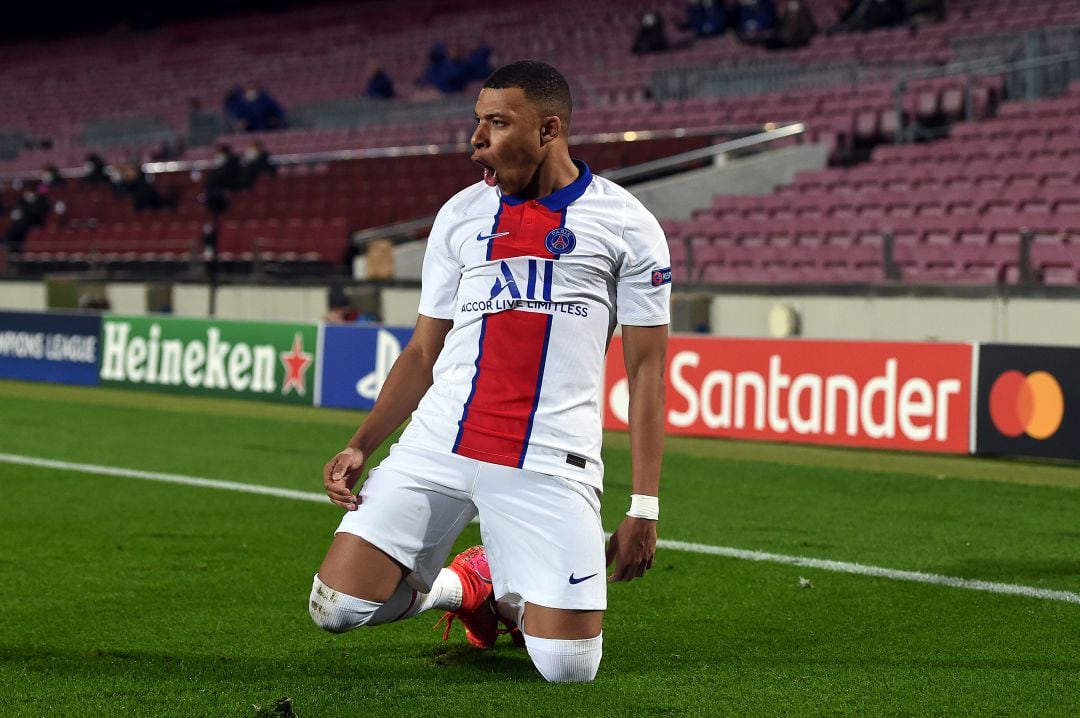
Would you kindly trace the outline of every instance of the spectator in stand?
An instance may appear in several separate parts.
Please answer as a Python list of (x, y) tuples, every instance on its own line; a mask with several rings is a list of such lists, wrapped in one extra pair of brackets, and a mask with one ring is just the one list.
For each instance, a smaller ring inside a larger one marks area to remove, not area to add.
[(42, 170), (40, 180), (49, 189), (62, 185), (65, 179), (61, 176), (59, 169), (55, 165), (51, 164), (45, 166)]
[(88, 153), (85, 159), (84, 166), (86, 172), (82, 179), (86, 184), (111, 184), (112, 180), (109, 175), (104, 161), (102, 157), (95, 153)]
[[(49, 208), (47, 198), (49, 193), (61, 186), (65, 181), (56, 165), (51, 164), (45, 166), (42, 170), (37, 192), (39, 200), (45, 199), (46, 213)], [(62, 199), (56, 199), (51, 206), (52, 213), (56, 215), (58, 224), (66, 224), (66, 202)]]
[(468, 70), (463, 52), (459, 48), (455, 48), (436, 69), (434, 85), (440, 91), (445, 94), (454, 94), (462, 92), (468, 84), (469, 80)]
[(241, 169), (240, 158), (234, 153), (228, 144), (221, 144), (212, 162), (213, 167), (206, 178), (204, 205), (213, 213), (218, 214), (225, 211), (229, 204), (228, 192), (239, 188), (241, 180)]
[[(187, 142), (192, 146), (199, 147), (211, 145), (215, 138), (221, 134), (226, 128), (222, 116), (215, 112), (203, 108), (201, 98), (191, 96), (188, 100), (187, 119)], [(226, 114), (227, 119), (229, 111), (227, 107)]]
[(702, 23), (703, 17), (702, 0), (689, 0), (686, 12), (686, 18), (683, 23), (678, 26), (680, 30), (694, 31), (696, 34), (698, 26)]
[(777, 23), (777, 14), (772, 0), (739, 0), (734, 12), (733, 26), (740, 40), (746, 43), (759, 43), (768, 42), (775, 34)]
[(447, 52), (444, 44), (440, 42), (436, 42), (429, 50), (428, 55), (428, 64), (422, 76), (417, 80), (417, 84), (434, 86), (441, 67), (447, 60)]
[(391, 99), (395, 97), (394, 83), (390, 75), (386, 72), (384, 68), (377, 64), (373, 64), (369, 71), (367, 86), (365, 91), (365, 95), (370, 98), (377, 99)]
[(328, 310), (324, 316), (323, 321), (334, 324), (354, 323), (360, 318), (359, 311), (351, 305), (351, 301), (344, 289), (335, 285), (328, 290)]
[(429, 51), (428, 58), (428, 65), (418, 84), (430, 85), (447, 94), (461, 91), (467, 83), (465, 71), (460, 57), (451, 57), (447, 52), (443, 43), (439, 42), (433, 45)]
[(698, 38), (703, 38), (723, 35), (727, 26), (727, 10), (722, 0), (690, 0), (687, 9), (687, 18), (681, 29), (692, 31)]
[(663, 19), (657, 12), (647, 12), (642, 17), (640, 26), (631, 50), (635, 54), (645, 54), (663, 52), (669, 48)]
[(224, 123), (227, 131), (232, 132), (239, 132), (244, 129), (239, 125), (240, 121), (240, 115), (244, 92), (240, 86), (234, 86), (227, 94), (224, 101), (223, 106)]
[(946, 17), (946, 11), (945, 0), (906, 0), (905, 9), (908, 21), (915, 25), (943, 22)]
[(232, 150), (230, 145), (224, 143), (220, 145), (212, 161), (212, 168), (207, 178), (207, 186), (219, 188), (225, 190), (232, 190), (239, 187), (240, 169), (240, 159)]
[(803, 47), (809, 44), (818, 29), (807, 0), (786, 0), (782, 6), (778, 28), (773, 38), (765, 43), (769, 49), (779, 49)]
[(216, 258), (217, 260), (218, 231), (216, 219), (203, 223), (201, 230), (202, 246), (202, 255), (204, 260), (208, 265), (208, 269), (216, 272), (217, 267)]
[(139, 212), (148, 209), (160, 209), (168, 204), (157, 190), (147, 179), (141, 168), (136, 164), (129, 161), (120, 166), (117, 179), (119, 194), (130, 196), (134, 209)]
[(429, 51), (427, 68), (422, 76), (416, 82), (420, 85), (431, 85), (444, 94), (455, 94), (463, 91), (471, 81), (486, 79), (491, 72), (491, 48), (482, 43), (466, 55), (460, 48), (455, 48), (448, 54), (443, 43), (435, 43)]
[(163, 140), (159, 146), (150, 153), (149, 161), (156, 162), (164, 162), (179, 158), (184, 152), (186, 148), (182, 137), (177, 137), (172, 140)]
[(895, 26), (903, 22), (905, 18), (903, 0), (852, 0), (841, 13), (839, 22), (829, 29), (827, 35), (842, 32), (863, 32), (879, 28)]
[(249, 189), (253, 186), (258, 177), (263, 174), (276, 175), (276, 166), (271, 163), (269, 154), (261, 141), (255, 140), (245, 149), (243, 155), (240, 157), (236, 183), (238, 188)]
[(47, 196), (47, 186), (41, 185), (37, 191), (27, 190), (23, 192), (17, 205), (10, 213), (10, 223), (3, 236), (1, 243), (11, 251), (19, 253), (28, 234), (33, 227), (43, 226), (50, 208)]
[(493, 70), (491, 61), (493, 49), (481, 40), (481, 43), (471, 51), (464, 61), (466, 75), (469, 81), (481, 81), (485, 80), (492, 74)]
[(246, 132), (265, 131), (279, 129), (285, 126), (285, 112), (281, 105), (264, 89), (252, 83), (242, 90), (238, 87), (234, 88), (225, 99), (226, 124), (233, 131)]

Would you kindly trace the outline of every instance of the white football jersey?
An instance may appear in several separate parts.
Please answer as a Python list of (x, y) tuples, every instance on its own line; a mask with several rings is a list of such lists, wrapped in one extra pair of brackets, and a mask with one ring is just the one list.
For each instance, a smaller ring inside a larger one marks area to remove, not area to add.
[(434, 369), (434, 383), (422, 399), (401, 442), (451, 452), (479, 460), (574, 479), (602, 489), (601, 418), (604, 355), (616, 324), (644, 326), (668, 325), (671, 272), (667, 242), (659, 223), (630, 193), (610, 181), (592, 175), (585, 163), (575, 162), (581, 172), (576, 182), (544, 198), (526, 201), (507, 196), (481, 181), (458, 193), (443, 206), (434, 222), (424, 259), (419, 313), (433, 318), (454, 320)]

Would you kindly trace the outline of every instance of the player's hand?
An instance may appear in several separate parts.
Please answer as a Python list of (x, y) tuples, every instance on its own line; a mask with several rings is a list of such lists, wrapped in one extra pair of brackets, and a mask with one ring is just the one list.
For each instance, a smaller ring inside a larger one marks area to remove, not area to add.
[(325, 465), (323, 472), (324, 488), (332, 503), (348, 510), (355, 510), (360, 502), (360, 498), (352, 492), (363, 470), (365, 459), (363, 452), (352, 447), (348, 447), (334, 456), (332, 460)]
[(608, 582), (626, 581), (642, 577), (648, 568), (652, 567), (657, 541), (656, 521), (632, 517), (626, 517), (611, 537), (607, 546), (606, 559), (609, 567), (614, 560), (615, 567), (613, 572), (608, 578)]

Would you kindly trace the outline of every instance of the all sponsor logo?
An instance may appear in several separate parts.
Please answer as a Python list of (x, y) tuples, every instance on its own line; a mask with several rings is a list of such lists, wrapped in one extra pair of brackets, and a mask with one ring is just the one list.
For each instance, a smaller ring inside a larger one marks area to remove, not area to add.
[(483, 313), (488, 314), (511, 310), (522, 310), (556, 314), (564, 314), (580, 317), (588, 317), (588, 307), (585, 303), (553, 301), (554, 281), (556, 261), (529, 258), (515, 263), (504, 260), (499, 262), (497, 273), (487, 298), (465, 300), (460, 305), (460, 312), (465, 313)]
[(1065, 407), (1064, 395), (1060, 384), (1054, 375), (1045, 371), (1037, 371), (1027, 374), (1013, 369), (1000, 374), (991, 386), (988, 409), (993, 426), (1004, 436), (1014, 438), (1024, 435), (1037, 440), (1044, 440), (1053, 436), (1061, 426)]
[[(667, 372), (666, 425), (669, 433), (962, 453), (969, 449), (971, 346), (959, 344), (924, 344), (734, 340), (683, 337), (670, 340)], [(608, 351), (605, 428), (626, 428), (628, 418), (628, 388), (617, 339)]]
[(982, 454), (1025, 456), (1080, 460), (1080, 419), (1077, 409), (1080, 396), (1080, 349), (1074, 348), (1003, 344), (982, 344), (979, 353), (978, 380), (978, 409), (976, 419), (976, 452)]
[(311, 377), (315, 359), (316, 329), (313, 325), (191, 320), (169, 318), (107, 317), (102, 328), (100, 379), (103, 384), (137, 386), (175, 392), (211, 395), (232, 395), (293, 403), (312, 403)]
[(530, 259), (527, 262), (527, 273), (520, 284), (506, 261), (501, 261), (499, 266), (501, 276), (497, 277), (491, 289), (489, 299), (495, 300), (505, 294), (510, 298), (517, 300), (524, 299), (535, 301), (552, 301), (552, 289), (554, 269), (554, 261)]

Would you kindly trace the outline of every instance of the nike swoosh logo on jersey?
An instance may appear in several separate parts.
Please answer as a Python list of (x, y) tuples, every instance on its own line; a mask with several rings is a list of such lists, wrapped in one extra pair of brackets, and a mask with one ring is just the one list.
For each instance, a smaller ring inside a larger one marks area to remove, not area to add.
[(585, 577), (577, 578), (572, 573), (569, 579), (569, 584), (575, 585), (585, 581), (594, 577), (599, 574), (595, 573)]
[(502, 232), (489, 235), (483, 235), (479, 233), (476, 237), (476, 241), (483, 242), (488, 241), (492, 239), (510, 234), (509, 232)]

